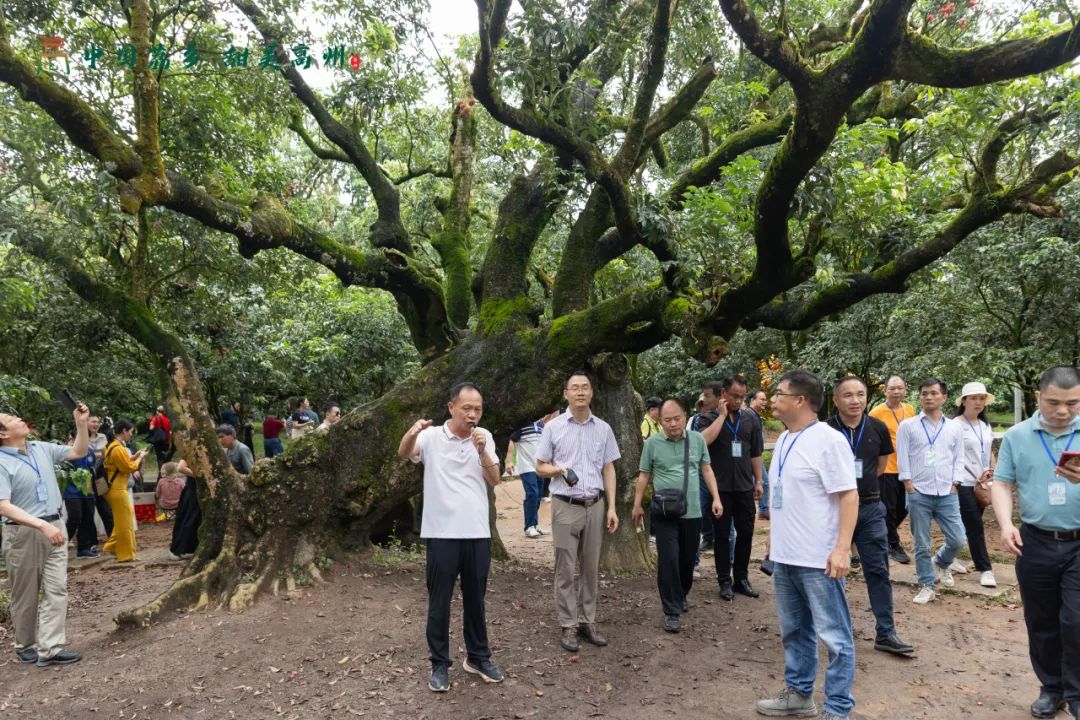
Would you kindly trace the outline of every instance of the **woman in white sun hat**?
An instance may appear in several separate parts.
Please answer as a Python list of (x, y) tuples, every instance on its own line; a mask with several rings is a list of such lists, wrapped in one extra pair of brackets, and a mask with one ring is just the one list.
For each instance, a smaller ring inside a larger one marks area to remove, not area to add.
[[(985, 409), (994, 402), (994, 397), (982, 382), (971, 382), (964, 385), (962, 391), (956, 401), (959, 411), (953, 421), (960, 426), (964, 440), (964, 471), (961, 478), (953, 478), (961, 484), (958, 489), (961, 517), (966, 533), (975, 571), (981, 573), (980, 584), (985, 587), (997, 587), (986, 546), (983, 522), (983, 510), (976, 498), (976, 484), (988, 491), (992, 478), (992, 429), (986, 417)], [(957, 560), (949, 568), (954, 572), (967, 573), (968, 569)]]

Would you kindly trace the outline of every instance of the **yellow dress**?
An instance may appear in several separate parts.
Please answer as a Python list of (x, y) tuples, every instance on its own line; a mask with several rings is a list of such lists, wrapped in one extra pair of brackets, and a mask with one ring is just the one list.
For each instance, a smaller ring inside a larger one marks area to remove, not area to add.
[(139, 464), (133, 460), (128, 450), (118, 441), (114, 440), (105, 450), (104, 468), (107, 478), (111, 480), (110, 487), (105, 497), (111, 508), (114, 520), (112, 533), (103, 547), (104, 551), (114, 553), (118, 562), (133, 561), (136, 555), (136, 543), (134, 529), (134, 511), (127, 491), (129, 476), (138, 469)]

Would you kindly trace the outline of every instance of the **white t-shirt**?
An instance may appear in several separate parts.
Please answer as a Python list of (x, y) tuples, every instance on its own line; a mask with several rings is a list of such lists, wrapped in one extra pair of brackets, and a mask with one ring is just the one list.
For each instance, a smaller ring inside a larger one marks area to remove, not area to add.
[[(469, 539), (490, 538), (488, 492), (479, 455), (470, 438), (457, 438), (445, 424), (427, 428), (418, 435), (412, 461), (424, 464), (423, 490), (424, 494), (421, 533), (422, 538)], [(486, 436), (484, 465), (499, 461), (494, 452), (494, 441), (489, 431), (479, 428)]]
[[(854, 457), (847, 440), (841, 433), (822, 422), (816, 422), (798, 433), (783, 433), (776, 442), (768, 475), (770, 480), (770, 558), (774, 561), (796, 566), (824, 569), (838, 538), (840, 514), (839, 492), (857, 489)], [(777, 508), (774, 503), (778, 491), (781, 496), (781, 505)]]

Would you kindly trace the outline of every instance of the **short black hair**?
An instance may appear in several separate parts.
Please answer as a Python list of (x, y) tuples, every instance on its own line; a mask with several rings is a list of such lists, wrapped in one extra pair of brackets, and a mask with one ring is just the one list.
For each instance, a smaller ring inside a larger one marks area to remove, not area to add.
[(595, 386), (594, 378), (590, 372), (583, 368), (579, 368), (571, 371), (565, 376), (564, 383), (564, 389), (568, 388), (570, 379), (576, 376), (584, 376), (589, 382), (590, 386)]
[(337, 402), (329, 401), (324, 403), (322, 407), (322, 411), (324, 415), (328, 413), (335, 408), (340, 408), (340, 406)]
[(1045, 392), (1051, 386), (1055, 386), (1066, 390), (1071, 389), (1080, 383), (1080, 369), (1071, 366), (1059, 365), (1047, 369), (1041, 374), (1038, 387), (1040, 392)]
[(708, 390), (714, 397), (721, 397), (725, 388), (724, 383), (718, 380), (715, 380), (704, 383), (703, 390)]
[(750, 392), (748, 397), (752, 400), (752, 399), (756, 398), (758, 394), (763, 394), (767, 395), (766, 391), (762, 388), (756, 388)]
[(806, 369), (796, 369), (787, 372), (780, 378), (780, 382), (787, 381), (794, 394), (805, 396), (811, 408), (816, 412), (820, 410), (824, 403), (824, 385), (818, 376)]
[(668, 396), (662, 400), (660, 406), (661, 408), (669, 402), (675, 403), (680, 409), (684, 415), (688, 414), (687, 408), (684, 402), (680, 398), (672, 396)]
[(868, 389), (866, 382), (858, 376), (849, 374), (838, 379), (834, 384), (834, 393), (839, 391), (840, 388), (845, 384), (853, 381), (858, 382), (866, 389)]
[(113, 442), (120, 433), (134, 429), (134, 426), (132, 422), (125, 419), (120, 419), (115, 421), (112, 426), (103, 428), (103, 431), (109, 443)]
[(482, 395), (482, 394), (477, 386), (470, 382), (465, 381), (456, 384), (451, 388), (450, 393), (449, 402), (456, 402), (458, 399), (462, 391), (467, 390), (473, 390)]
[(216, 435), (224, 435), (234, 437), (236, 437), (236, 429), (232, 425), (227, 423), (224, 423), (217, 426), (216, 431)]
[(748, 382), (745, 377), (739, 375), (735, 375), (724, 379), (722, 383), (724, 390), (730, 389), (735, 384), (748, 387)]
[(662, 407), (664, 400), (656, 396), (652, 396), (645, 400), (645, 409), (648, 410), (654, 408), (658, 408)]
[(948, 394), (947, 384), (942, 380), (933, 377), (925, 380), (920, 384), (919, 388), (920, 394), (923, 389), (934, 386), (939, 386), (942, 394), (947, 396)]

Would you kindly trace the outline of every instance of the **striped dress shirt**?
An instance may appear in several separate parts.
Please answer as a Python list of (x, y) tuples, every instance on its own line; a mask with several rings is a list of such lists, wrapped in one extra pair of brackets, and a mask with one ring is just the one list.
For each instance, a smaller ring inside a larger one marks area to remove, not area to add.
[[(922, 412), (918, 416), (903, 421), (898, 428), (896, 446), (900, 481), (911, 480), (916, 491), (924, 495), (945, 496), (952, 492), (953, 481), (962, 481), (965, 452), (961, 427), (942, 415), (938, 423), (934, 423)], [(933, 450), (933, 463), (928, 462), (928, 453)]]
[(568, 411), (544, 425), (535, 457), (538, 462), (546, 462), (559, 467), (573, 469), (579, 480), (575, 487), (570, 487), (562, 477), (552, 478), (550, 489), (552, 494), (568, 497), (591, 498), (603, 492), (602, 470), (605, 464), (619, 460), (620, 454), (613, 431), (608, 424), (591, 413), (587, 419), (579, 424)]

